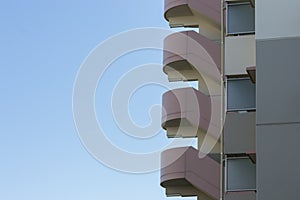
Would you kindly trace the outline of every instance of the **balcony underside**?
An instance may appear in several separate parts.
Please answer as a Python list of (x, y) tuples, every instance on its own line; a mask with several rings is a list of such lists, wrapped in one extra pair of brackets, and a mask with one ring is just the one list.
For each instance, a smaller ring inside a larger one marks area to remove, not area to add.
[(256, 81), (256, 66), (250, 66), (252, 67), (247, 67), (246, 69), (249, 76), (251, 80), (255, 85)]

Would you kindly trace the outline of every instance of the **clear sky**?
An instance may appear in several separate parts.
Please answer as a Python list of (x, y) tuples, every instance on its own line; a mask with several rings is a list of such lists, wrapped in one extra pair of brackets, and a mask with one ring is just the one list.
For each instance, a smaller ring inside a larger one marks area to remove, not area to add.
[[(148, 27), (169, 27), (163, 17), (163, 0), (96, 0), (81, 1), (73, 0), (26, 0), (1, 1), (0, 12), (0, 24), (1, 30), (0, 45), (0, 86), (1, 90), (0, 119), (1, 123), (0, 130), (0, 199), (11, 200), (64, 200), (68, 199), (77, 200), (121, 199), (136, 200), (156, 200), (171, 199), (164, 196), (164, 191), (159, 185), (159, 172), (144, 174), (129, 174), (116, 171), (101, 164), (88, 153), (81, 143), (74, 124), (72, 110), (72, 99), (73, 85), (80, 66), (91, 50), (97, 45), (111, 36), (130, 29)], [(114, 126), (111, 114), (107, 113), (104, 118), (102, 112), (96, 114), (105, 121), (107, 131), (112, 133), (108, 136), (115, 144), (129, 151), (144, 152), (155, 150), (159, 145), (163, 145), (168, 140), (163, 131), (151, 140), (131, 141)], [(160, 51), (148, 50), (141, 52), (137, 52), (120, 59), (113, 63), (110, 73), (103, 81), (107, 81), (105, 90), (110, 92), (113, 88), (111, 84), (123, 74), (117, 67), (127, 70), (134, 66), (151, 62), (162, 63), (162, 56)], [(130, 105), (132, 112), (132, 118), (138, 123), (145, 124), (149, 121), (147, 111), (150, 104), (160, 104), (163, 88), (149, 86), (151, 94), (146, 90), (134, 96)], [(100, 111), (108, 107), (109, 101), (104, 94), (99, 91), (96, 95), (96, 108)], [(170, 198), (174, 200), (182, 198)]]

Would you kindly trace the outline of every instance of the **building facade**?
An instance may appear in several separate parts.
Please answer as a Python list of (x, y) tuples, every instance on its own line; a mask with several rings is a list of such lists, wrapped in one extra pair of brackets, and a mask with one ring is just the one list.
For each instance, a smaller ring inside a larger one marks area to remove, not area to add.
[(162, 100), (163, 107), (162, 124), (169, 138), (187, 138), (194, 137), (198, 139), (198, 149), (191, 147), (185, 147), (170, 149), (161, 154), (161, 186), (165, 188), (167, 196), (196, 196), (200, 200), (213, 200), (217, 199), (234, 200), (268, 200), (297, 199), (300, 194), (300, 161), (297, 156), (300, 147), (298, 143), (300, 136), (300, 91), (296, 88), (300, 81), (299, 77), (300, 68), (297, 54), (300, 50), (300, 11), (300, 1), (296, 0), (281, 1), (274, 0), (165, 0), (164, 18), (169, 22), (170, 27), (198, 28), (200, 31), (186, 31), (175, 33), (167, 37), (164, 42), (163, 71), (168, 77), (169, 82), (180, 81), (198, 81), (198, 89), (192, 88), (180, 88), (164, 93)]

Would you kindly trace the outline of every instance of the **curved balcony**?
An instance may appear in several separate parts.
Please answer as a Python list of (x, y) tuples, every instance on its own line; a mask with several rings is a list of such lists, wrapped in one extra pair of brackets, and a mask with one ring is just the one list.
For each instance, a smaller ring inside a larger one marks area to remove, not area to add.
[(162, 152), (161, 159), (161, 186), (166, 188), (166, 192), (167, 196), (197, 196), (201, 199), (205, 199), (209, 200), (218, 199), (220, 192), (219, 186), (220, 182), (220, 164), (208, 156), (201, 159), (198, 156), (198, 151), (192, 147), (181, 147), (167, 150)]
[(163, 70), (168, 76), (169, 81), (182, 81), (199, 80), (200, 90), (207, 90), (206, 86), (209, 86), (210, 91), (208, 92), (212, 95), (216, 95), (220, 94), (221, 83), (220, 79), (221, 77), (220, 73), (221, 61), (221, 49), (220, 44), (213, 42), (194, 31), (186, 31), (172, 34), (165, 38), (164, 42), (163, 63)]
[(220, 119), (221, 109), (220, 96), (210, 97), (197, 90), (193, 88), (182, 88), (178, 89), (172, 90), (163, 94), (162, 101), (163, 110), (162, 115), (162, 126), (167, 132), (167, 138), (185, 138), (198, 137), (198, 145), (201, 145), (202, 150), (208, 152), (220, 152), (220, 143), (219, 138), (221, 131)]
[[(198, 127), (207, 132), (211, 116), (210, 107), (211, 109), (211, 102), (210, 97), (198, 91), (193, 88), (182, 88), (169, 91), (163, 94), (162, 103), (164, 110), (162, 117), (162, 127), (167, 131), (167, 135), (169, 138), (178, 137), (196, 137), (197, 135)], [(181, 127), (185, 131), (178, 131), (178, 127)], [(191, 127), (197, 127), (193, 131)], [(191, 131), (186, 130), (190, 127)]]
[(221, 25), (221, 0), (208, 0), (210, 1), (204, 0), (165, 0), (164, 13), (164, 17), (169, 23), (170, 27), (200, 27), (200, 33), (212, 40), (219, 40), (221, 35), (220, 33)]

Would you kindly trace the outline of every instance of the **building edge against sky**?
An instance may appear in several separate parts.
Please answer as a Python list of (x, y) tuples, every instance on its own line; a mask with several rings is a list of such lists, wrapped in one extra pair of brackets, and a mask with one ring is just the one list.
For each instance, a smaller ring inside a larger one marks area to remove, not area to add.
[[(167, 75), (170, 82), (179, 81), (198, 81), (198, 90), (191, 88), (183, 88), (170, 91), (164, 94), (163, 99), (163, 105), (165, 112), (162, 117), (162, 126), (167, 132), (169, 138), (177, 137), (182, 138), (197, 137), (199, 149), (204, 140), (209, 141), (213, 147), (211, 152), (202, 159), (198, 159), (198, 151), (192, 147), (170, 149), (163, 152), (161, 158), (162, 162), (161, 177), (161, 186), (165, 188), (167, 196), (196, 196), (200, 199), (218, 199), (220, 195), (220, 152), (221, 144), (216, 131), (220, 125), (220, 118), (211, 123), (214, 113), (211, 112), (213, 107), (221, 108), (221, 76), (220, 72), (221, 64), (221, 47), (220, 43), (221, 35), (221, 17), (220, 1), (216, 0), (210, 1), (189, 1), (183, 0), (179, 1), (165, 0), (165, 12), (164, 17), (169, 23), (170, 27), (199, 27), (200, 34), (194, 31), (185, 31), (173, 34), (166, 38), (164, 44), (164, 49), (163, 72)], [(213, 124), (212, 128), (208, 129), (210, 124)], [(212, 73), (213, 69), (218, 73)]]
[[(170, 149), (162, 154), (161, 186), (166, 188), (166, 196), (195, 196), (199, 199), (249, 200), (284, 199), (294, 199), (300, 195), (299, 189), (300, 181), (299, 174), (300, 163), (297, 159), (297, 153), (300, 149), (297, 142), (300, 137), (297, 133), (300, 127), (300, 92), (296, 89), (299, 82), (298, 53), (300, 48), (300, 29), (298, 25), (300, 2), (295, 0), (284, 1), (238, 0), (165, 0), (165, 18), (169, 23), (170, 27), (199, 28), (199, 32), (189, 31), (174, 34), (166, 38), (164, 48), (164, 72), (168, 77), (169, 81), (198, 81), (199, 85), (197, 90), (189, 88), (183, 88), (167, 92), (163, 98), (163, 106), (167, 109), (162, 118), (162, 126), (167, 132), (167, 137), (198, 137), (198, 150), (188, 147), (184, 149)], [(206, 137), (216, 141), (213, 150), (202, 159), (195, 155), (204, 143)], [(224, 122), (223, 132), (220, 138), (207, 129), (207, 124), (215, 123), (217, 127)], [(219, 71), (220, 76), (213, 76), (209, 71), (213, 66), (206, 61), (213, 57), (215, 65)], [(211, 110), (213, 104), (219, 105), (220, 109), (219, 116), (220, 122), (213, 117)], [(206, 50), (209, 54), (199, 53), (204, 50), (188, 41), (193, 40)], [(198, 120), (194, 118), (200, 110)], [(217, 46), (214, 51), (210, 50), (213, 46)], [(196, 95), (200, 98), (192, 98)]]

